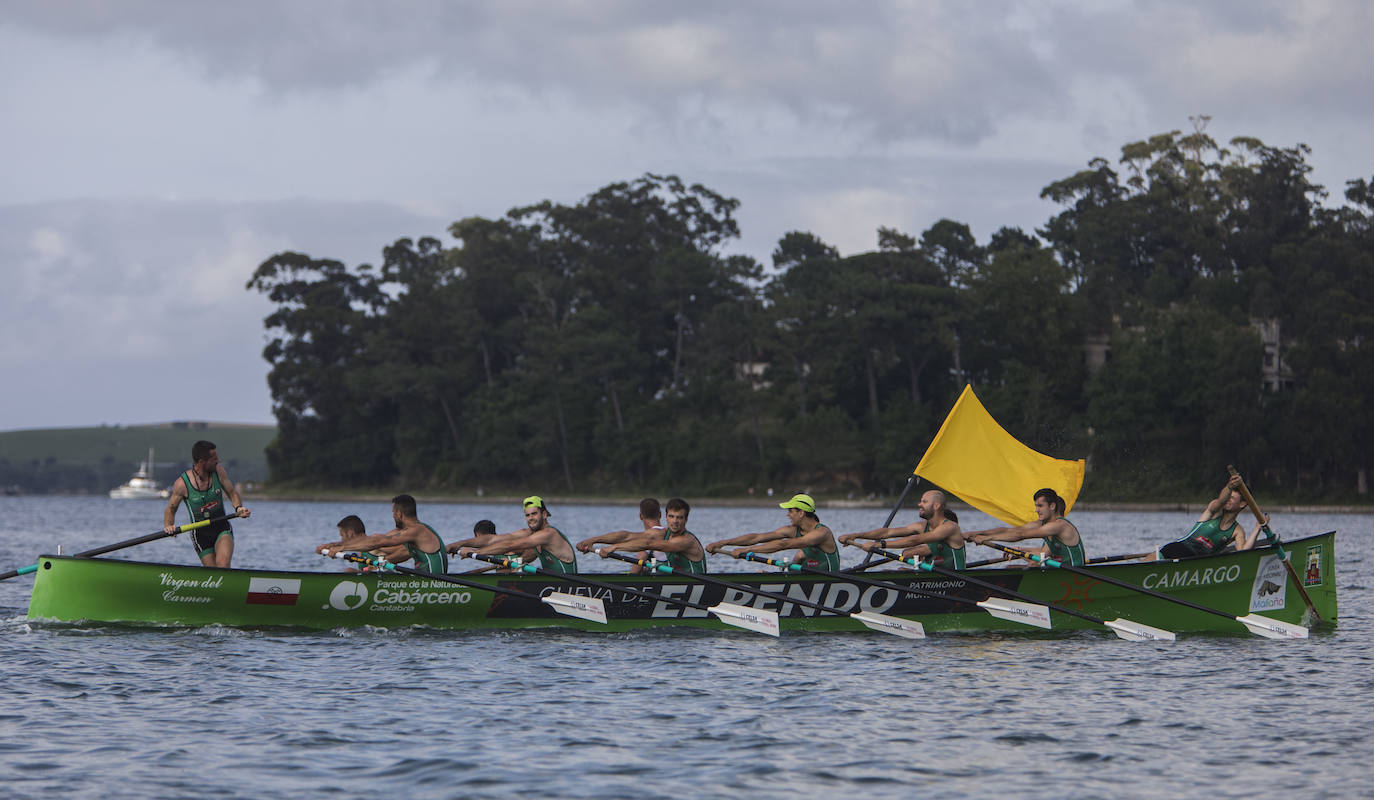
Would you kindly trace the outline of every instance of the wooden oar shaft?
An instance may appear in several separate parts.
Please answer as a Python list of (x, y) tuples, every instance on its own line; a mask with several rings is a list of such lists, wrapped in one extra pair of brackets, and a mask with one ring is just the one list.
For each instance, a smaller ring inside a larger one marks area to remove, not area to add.
[[(528, 573), (532, 573), (563, 580), (573, 583), (615, 592), (621, 592), (639, 597), (702, 610), (709, 611), (710, 606), (685, 599), (668, 597), (663, 595), (585, 578), (579, 575), (552, 571), (528, 563), (514, 568)], [(485, 561), (502, 566), (510, 566), (502, 557), (474, 554), (472, 558)]]
[[(1315, 620), (1320, 623), (1323, 619), (1312, 601), (1283, 548), (1279, 537), (1270, 529), (1263, 513), (1242, 479), (1238, 483), (1238, 488), (1250, 509), (1266, 535), (1267, 542), (1276, 550), (1292, 584), (1297, 591)], [(1239, 475), (1233, 465), (1228, 465), (1229, 474), (1239, 479)]]
[[(921, 562), (919, 568), (949, 577), (961, 580), (986, 589), (991, 592), (1007, 596), (1016, 599), (1045, 606), (1055, 611), (1099, 624), (1106, 625), (1105, 621), (1091, 615), (1048, 602), (1042, 599), (1032, 597), (1004, 587), (972, 577), (954, 570), (950, 570), (927, 562)], [(874, 549), (879, 553), (895, 560), (902, 561), (900, 555), (883, 550)]]

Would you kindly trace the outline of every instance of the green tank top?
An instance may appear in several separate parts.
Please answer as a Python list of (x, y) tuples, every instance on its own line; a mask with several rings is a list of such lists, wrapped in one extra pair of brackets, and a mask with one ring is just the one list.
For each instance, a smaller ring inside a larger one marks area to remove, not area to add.
[(949, 569), (964, 569), (966, 561), (965, 554), (967, 550), (963, 547), (955, 548), (944, 541), (928, 542), (932, 562)]
[[(801, 548), (805, 565), (812, 568), (830, 571), (837, 571), (840, 566), (840, 562), (838, 550), (833, 553), (828, 553), (818, 546), (807, 546)], [(804, 535), (798, 525), (794, 530), (794, 538), (799, 538)], [(831, 537), (833, 542), (833, 533), (827, 526), (818, 524), (817, 528), (823, 528)]]
[[(707, 570), (703, 549), (703, 559), (694, 561), (681, 553), (666, 553), (668, 564), (675, 569), (694, 574), (705, 574)], [(683, 535), (690, 536), (700, 545), (700, 540), (689, 531), (684, 531)], [(664, 540), (669, 540), (672, 536), (670, 531), (665, 531)]]
[(432, 527), (422, 522), (439, 540), (438, 552), (426, 552), (421, 550), (411, 542), (405, 542), (406, 548), (414, 563), (414, 568), (437, 574), (448, 573), (448, 556), (442, 539)]
[[(222, 516), (225, 512), (223, 505), (223, 489), (216, 472), (212, 473), (210, 482), (205, 490), (199, 490), (194, 487), (189, 471), (182, 474), (182, 479), (187, 491), (186, 504), (193, 523), (216, 516)], [(203, 535), (227, 532), (233, 535), (228, 519), (209, 525)]]
[(574, 574), (578, 572), (576, 557), (576, 550), (572, 546), (570, 541), (556, 528), (552, 526), (546, 526), (558, 534), (569, 545), (569, 549), (573, 552), (573, 561), (566, 562), (547, 552), (543, 546), (537, 548), (537, 555), (542, 568), (550, 571), (568, 574)]
[[(1063, 544), (1057, 537), (1046, 537), (1044, 541), (1049, 551), (1049, 557), (1062, 563), (1073, 566), (1083, 566), (1086, 562), (1085, 550), (1083, 546), (1081, 532), (1078, 537), (1078, 544), (1071, 547)], [(1078, 528), (1066, 518), (1061, 518), (1077, 532)]]
[(1230, 543), (1236, 531), (1237, 522), (1233, 521), (1232, 526), (1226, 529), (1221, 529), (1221, 515), (1205, 521), (1196, 522), (1191, 530), (1178, 541), (1187, 543), (1190, 550), (1198, 555), (1203, 555), (1220, 552)]

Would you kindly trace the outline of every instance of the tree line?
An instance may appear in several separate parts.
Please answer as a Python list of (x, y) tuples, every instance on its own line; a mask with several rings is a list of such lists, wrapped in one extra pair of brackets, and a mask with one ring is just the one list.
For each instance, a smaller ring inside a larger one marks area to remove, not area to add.
[(373, 267), (283, 251), (261, 263), (246, 286), (272, 299), (265, 350), (279, 436), (267, 451), (273, 481), (284, 484), (469, 491), (474, 489), (738, 495), (748, 487), (808, 488), (829, 492), (887, 493), (901, 487), (965, 382), (1010, 433), (1043, 453), (1090, 460), (1084, 498), (1192, 497), (1221, 485), (1229, 462), (1271, 493), (1306, 499), (1354, 499), (1362, 495), (1374, 424), (1362, 405), (1374, 395), (1373, 188), (1364, 178), (1347, 182), (1344, 205), (1329, 207), (1324, 188), (1310, 182), (1307, 146), (1273, 147), (1246, 136), (1218, 145), (1198, 121), (1191, 132), (1172, 131), (1124, 146), (1116, 164), (1101, 158), (1041, 191), (1060, 208), (1034, 234), (1006, 226), (979, 243), (966, 225), (945, 218), (917, 235), (879, 227), (875, 250), (847, 256), (808, 231), (781, 236), (768, 266), (728, 250), (739, 236), (738, 201), (673, 176), (648, 175), (607, 185), (572, 206), (545, 202), (451, 224), (452, 241), (398, 239)]

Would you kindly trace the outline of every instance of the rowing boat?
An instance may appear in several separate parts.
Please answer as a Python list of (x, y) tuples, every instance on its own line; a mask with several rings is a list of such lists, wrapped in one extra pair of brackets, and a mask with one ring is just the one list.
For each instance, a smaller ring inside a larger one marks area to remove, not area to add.
[[(225, 569), (95, 558), (48, 555), (39, 557), (29, 611), (30, 620), (176, 626), (290, 627), (325, 630), (360, 626), (483, 629), (550, 627), (621, 630), (660, 627), (725, 628), (725, 624), (702, 610), (605, 589), (575, 586), (544, 575), (487, 574), (470, 576), (469, 581), (516, 590), (536, 596), (554, 591), (597, 597), (605, 603), (608, 625), (567, 617), (532, 598), (495, 593), (412, 575)], [(713, 577), (849, 612), (870, 611), (920, 622), (928, 632), (1035, 630), (982, 612), (966, 600), (987, 598), (987, 590), (951, 576), (910, 571), (869, 571), (864, 575), (936, 596), (916, 596), (839, 577), (792, 573), (730, 573)], [(1091, 565), (1087, 571), (1236, 615), (1256, 614), (1291, 623), (1311, 624), (1310, 613), (1274, 548), (1265, 547), (1192, 559)], [(1035, 567), (1022, 569), (979, 568), (959, 573), (1046, 602), (1106, 618), (1123, 617), (1176, 632), (1244, 633), (1239, 623), (1082, 574)], [(777, 611), (782, 630), (865, 630), (855, 619), (674, 575), (595, 574), (600, 582), (707, 605), (723, 602)], [(1334, 531), (1284, 542), (1295, 570), (1325, 625), (1337, 620)], [(1093, 624), (1056, 612), (1054, 630), (1093, 629)]]

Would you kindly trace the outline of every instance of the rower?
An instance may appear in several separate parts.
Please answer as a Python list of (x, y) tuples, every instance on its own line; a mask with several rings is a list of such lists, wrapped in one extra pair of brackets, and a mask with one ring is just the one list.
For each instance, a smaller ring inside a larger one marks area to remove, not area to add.
[(520, 556), (528, 550), (533, 549), (542, 569), (569, 574), (578, 572), (575, 549), (563, 533), (547, 523), (551, 514), (541, 496), (529, 496), (522, 501), (526, 525), (525, 529), (495, 536), (488, 544), (478, 547), (462, 547), (459, 552), (460, 557), (467, 557), (473, 554), (484, 555), (509, 555)]
[[(846, 534), (838, 538), (841, 544), (858, 547), (869, 552), (900, 547), (902, 559), (921, 558), (950, 569), (963, 569), (965, 565), (965, 541), (954, 512), (948, 509), (946, 497), (940, 490), (929, 490), (924, 493), (918, 505), (920, 520), (905, 526), (880, 528), (868, 531)], [(871, 540), (864, 544), (857, 544), (858, 540)]]
[(706, 552), (696, 535), (686, 529), (691, 507), (684, 499), (674, 497), (667, 502), (667, 530), (647, 530), (641, 533), (618, 536), (621, 532), (589, 538), (578, 544), (578, 550), (589, 552), (595, 544), (607, 544), (598, 553), (603, 558), (609, 558), (617, 551), (653, 551), (666, 553), (668, 563), (673, 569), (694, 574), (705, 574), (707, 570), (705, 558)]
[(1223, 552), (1233, 545), (1237, 551), (1253, 549), (1264, 522), (1258, 523), (1252, 533), (1246, 536), (1243, 527), (1239, 525), (1238, 517), (1247, 504), (1239, 488), (1242, 478), (1234, 474), (1222, 488), (1218, 496), (1208, 504), (1191, 529), (1184, 537), (1160, 547), (1160, 558), (1173, 559), (1210, 555)]
[(392, 497), (392, 511), (395, 528), (383, 534), (366, 535), (346, 541), (337, 541), (319, 545), (316, 549), (317, 554), (327, 550), (333, 551), (345, 548), (363, 551), (400, 546), (404, 546), (406, 557), (414, 559), (415, 568), (433, 573), (447, 573), (448, 560), (443, 541), (432, 527), (418, 520), (416, 502), (414, 498), (406, 493)]
[[(589, 552), (594, 544), (619, 544), (631, 539), (637, 540), (648, 534), (651, 540), (657, 542), (667, 538), (666, 530), (661, 521), (662, 513), (659, 501), (655, 498), (645, 498), (640, 502), (638, 517), (643, 529), (636, 531), (621, 530), (607, 533), (585, 539), (577, 544), (577, 550), (584, 553)], [(630, 569), (630, 574), (646, 574), (651, 570), (637, 564)], [(650, 554), (648, 548), (644, 548), (638, 555), (641, 560), (647, 560)]]
[(714, 542), (707, 546), (707, 552), (718, 553), (726, 546), (740, 546), (737, 550), (724, 552), (735, 558), (742, 558), (749, 552), (763, 554), (792, 549), (798, 550), (792, 561), (814, 568), (835, 571), (839, 569), (838, 545), (831, 530), (819, 522), (814, 499), (808, 494), (796, 494), (789, 500), (779, 504), (787, 513), (789, 524), (771, 531), (743, 535)]
[(1053, 488), (1042, 488), (1033, 495), (1037, 519), (1024, 525), (1015, 527), (999, 527), (965, 534), (964, 538), (978, 544), (990, 541), (1008, 542), (1040, 537), (1044, 540), (1044, 547), (1039, 552), (1059, 562), (1073, 566), (1083, 566), (1086, 561), (1085, 550), (1078, 529), (1065, 517), (1066, 503)]

